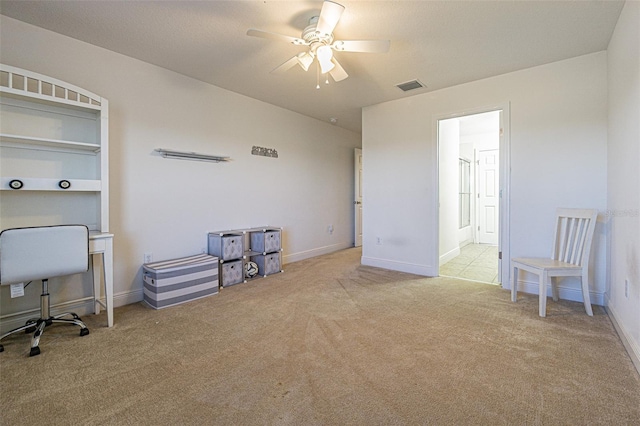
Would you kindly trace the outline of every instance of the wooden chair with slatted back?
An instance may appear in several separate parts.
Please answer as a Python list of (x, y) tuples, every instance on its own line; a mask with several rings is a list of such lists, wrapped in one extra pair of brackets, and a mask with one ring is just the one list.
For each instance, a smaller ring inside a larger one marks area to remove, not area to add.
[(597, 216), (597, 210), (591, 209), (572, 209), (562, 208), (557, 210), (557, 217), (553, 248), (551, 258), (511, 258), (511, 267), (514, 273), (511, 289), (511, 298), (514, 303), (517, 299), (517, 291), (518, 273), (520, 269), (536, 274), (539, 278), (539, 316), (546, 317), (547, 285), (551, 284), (553, 300), (557, 302), (559, 297), (558, 286), (553, 278), (574, 276), (580, 277), (585, 310), (589, 316), (593, 316), (589, 293), (589, 259)]

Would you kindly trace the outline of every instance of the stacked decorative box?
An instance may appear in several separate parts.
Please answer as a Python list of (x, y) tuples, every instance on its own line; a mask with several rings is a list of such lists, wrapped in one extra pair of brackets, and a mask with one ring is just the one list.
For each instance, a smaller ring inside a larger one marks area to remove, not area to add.
[(218, 258), (204, 254), (184, 258), (145, 264), (143, 265), (144, 301), (153, 308), (158, 309), (182, 303), (218, 293)]
[(243, 263), (244, 253), (243, 242), (244, 236), (241, 232), (235, 231), (227, 232), (209, 233), (208, 238), (208, 253), (218, 257), (220, 264), (219, 270), (220, 280), (220, 285), (224, 287), (244, 282), (244, 276)]
[(208, 237), (208, 253), (218, 257), (220, 264), (219, 273), (221, 286), (225, 287), (246, 281), (245, 270), (246, 263), (250, 261), (255, 262), (258, 266), (258, 276), (266, 276), (278, 272), (282, 272), (281, 245), (281, 228), (267, 227), (262, 227), (216, 232), (209, 232)]
[(250, 259), (258, 264), (258, 275), (265, 276), (279, 272), (282, 272), (281, 265), (281, 229), (268, 228), (249, 229), (250, 241), (250, 251), (253, 253), (260, 253), (251, 256)]

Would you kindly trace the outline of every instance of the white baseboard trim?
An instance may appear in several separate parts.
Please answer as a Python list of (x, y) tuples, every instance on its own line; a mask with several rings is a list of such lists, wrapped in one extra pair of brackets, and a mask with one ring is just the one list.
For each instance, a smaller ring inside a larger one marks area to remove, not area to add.
[[(94, 314), (94, 306), (93, 297), (87, 297), (85, 298), (68, 301), (52, 305), (50, 309), (52, 316), (64, 312), (73, 312), (82, 317)], [(40, 307), (17, 313), (3, 316), (0, 320), (0, 333), (4, 334), (9, 331), (22, 326), (30, 319), (39, 317), (40, 313)], [(143, 289), (126, 292), (122, 292), (114, 295), (114, 307), (118, 307), (139, 302), (143, 300)], [(101, 301), (104, 303), (105, 299), (101, 297)]]
[(640, 347), (637, 342), (634, 341), (630, 333), (626, 329), (618, 320), (615, 310), (610, 305), (607, 297), (605, 308), (628, 354), (638, 373), (640, 373)]
[[(94, 303), (92, 297), (85, 298), (51, 305), (50, 309), (51, 315), (56, 315), (65, 312), (74, 312), (80, 317), (85, 316), (94, 312)], [(39, 318), (40, 314), (40, 307), (32, 309), (13, 314), (10, 314), (3, 316), (0, 322), (0, 333), (4, 334), (9, 331), (22, 326), (30, 319)]]
[(113, 303), (115, 308), (139, 302), (143, 300), (144, 293), (142, 288), (139, 289), (126, 292), (121, 292), (114, 295)]
[(376, 267), (391, 270), (419, 275), (432, 277), (438, 275), (432, 266), (421, 265), (385, 259), (374, 258), (362, 256), (361, 263), (363, 265)]
[(331, 253), (345, 249), (354, 247), (352, 242), (344, 242), (340, 243), (331, 245), (317, 248), (301, 252), (290, 254), (283, 256), (283, 264), (291, 263), (311, 258), (322, 255)]
[(456, 248), (443, 255), (440, 256), (439, 261), (439, 265), (441, 266), (448, 262), (454, 258), (460, 255), (461, 249), (460, 251), (460, 247), (456, 247)]
[[(570, 288), (560, 285), (559, 287), (559, 295), (560, 299), (579, 302), (583, 302), (582, 291), (578, 288)], [(539, 285), (537, 281), (536, 282), (519, 280), (517, 286), (518, 291), (531, 294), (539, 294)], [(589, 293), (592, 304), (604, 306), (604, 292), (598, 292), (590, 291)], [(551, 286), (547, 285), (547, 295), (552, 296)]]

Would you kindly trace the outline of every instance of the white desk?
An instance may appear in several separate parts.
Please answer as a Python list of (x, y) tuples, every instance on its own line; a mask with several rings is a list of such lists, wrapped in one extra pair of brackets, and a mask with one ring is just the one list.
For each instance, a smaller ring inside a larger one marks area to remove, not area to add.
[[(102, 306), (107, 310), (107, 317), (108, 327), (112, 327), (114, 322), (113, 319), (113, 234), (95, 232), (91, 232), (89, 238), (89, 251), (92, 256), (91, 261), (91, 266), (93, 274), (95, 314), (99, 314)], [(94, 260), (95, 256), (101, 256), (102, 260), (102, 272), (94, 267)], [(100, 300), (101, 296), (101, 283), (104, 282), (105, 304)]]

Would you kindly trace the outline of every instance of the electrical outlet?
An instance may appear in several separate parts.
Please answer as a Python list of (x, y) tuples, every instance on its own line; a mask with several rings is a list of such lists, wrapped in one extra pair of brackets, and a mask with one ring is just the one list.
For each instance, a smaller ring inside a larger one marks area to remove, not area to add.
[(382, 245), (383, 243), (383, 241), (381, 237), (376, 237), (376, 245)]
[(206, 254), (207, 252), (206, 248), (201, 248), (201, 254)]
[(625, 298), (628, 298), (629, 296), (629, 280), (627, 279), (625, 279), (625, 286), (624, 290)]
[(330, 234), (332, 234), (334, 230), (334, 228), (332, 224), (329, 224), (327, 228), (327, 232)]
[(144, 263), (151, 263), (153, 260), (153, 254), (150, 252), (146, 252), (148, 253), (144, 253)]

